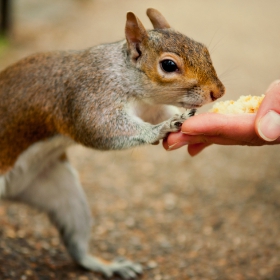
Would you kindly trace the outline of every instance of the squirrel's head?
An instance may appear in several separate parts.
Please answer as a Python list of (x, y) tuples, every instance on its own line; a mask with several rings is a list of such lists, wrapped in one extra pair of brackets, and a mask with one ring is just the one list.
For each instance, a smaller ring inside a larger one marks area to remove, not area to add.
[(152, 103), (158, 103), (174, 105), (186, 108), (196, 108), (220, 98), (224, 94), (225, 89), (218, 77), (212, 63), (209, 52), (205, 46), (172, 29), (163, 16), (156, 9), (148, 9), (147, 14), (153, 24), (154, 30), (147, 31), (138, 18), (132, 13), (128, 11), (125, 30), (128, 52), (128, 56), (131, 62), (150, 82), (146, 98)]

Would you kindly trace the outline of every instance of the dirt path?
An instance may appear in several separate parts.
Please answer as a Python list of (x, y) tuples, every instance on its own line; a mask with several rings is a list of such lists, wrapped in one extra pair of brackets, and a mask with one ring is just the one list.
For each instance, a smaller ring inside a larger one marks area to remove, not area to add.
[[(77, 146), (69, 150), (70, 159), (77, 168), (90, 203), (94, 220), (90, 250), (96, 255), (110, 260), (118, 256), (124, 256), (143, 263), (145, 270), (143, 280), (280, 280), (280, 172), (279, 147), (262, 147), (258, 148), (213, 146), (194, 158), (189, 157), (184, 148), (174, 152), (165, 152), (161, 146), (140, 148), (122, 152), (102, 152), (90, 150)], [(15, 40), (12, 47), (0, 58), (1, 68), (30, 53), (46, 50), (83, 48), (103, 42), (115, 41), (122, 38), (126, 11), (132, 10), (139, 16), (146, 26), (151, 27), (145, 16), (145, 9), (150, 6), (159, 9), (166, 17), (173, 27), (209, 46), (218, 73), (229, 71), (221, 77), (227, 87), (227, 94), (223, 99), (235, 98), (241, 94), (262, 94), (270, 82), (279, 77), (280, 57), (280, 35), (279, 1), (213, 1), (209, 2), (203, 1), (128, 1), (124, 0), (112, 1), (107, 0), (83, 1), (40, 1), (43, 7), (39, 7), (36, 0), (17, 1), (16, 12)], [(60, 242), (57, 232), (50, 224), (45, 215), (25, 206), (0, 202), (0, 279), (64, 279), (103, 279), (74, 265)]]

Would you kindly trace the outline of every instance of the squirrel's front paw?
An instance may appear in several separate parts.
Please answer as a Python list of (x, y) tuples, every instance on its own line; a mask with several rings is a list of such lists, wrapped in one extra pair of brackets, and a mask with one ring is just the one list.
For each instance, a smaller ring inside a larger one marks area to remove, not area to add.
[(170, 120), (170, 127), (172, 131), (169, 131), (171, 132), (175, 131), (173, 132), (179, 131), (182, 125), (185, 120), (182, 116), (183, 116), (183, 114), (181, 115), (177, 115), (173, 116)]
[(152, 127), (155, 135), (156, 133), (156, 137), (152, 139), (153, 141), (149, 142), (153, 144), (158, 144), (158, 141), (163, 139), (167, 137), (168, 133), (172, 132), (176, 132), (180, 131), (180, 129), (184, 121), (195, 114), (196, 110), (197, 109), (191, 109), (191, 110), (179, 115), (179, 114), (174, 115), (173, 117), (167, 120), (166, 121)]
[(196, 109), (192, 109), (189, 111), (187, 111), (180, 115), (176, 115), (171, 118), (170, 121), (170, 128), (176, 132), (177, 131), (179, 131), (184, 121), (190, 117), (195, 115), (196, 111)]
[(188, 112), (186, 112), (180, 115), (177, 114), (175, 115), (171, 118), (163, 123), (159, 124), (160, 125), (155, 126), (155, 129), (160, 129), (159, 132), (159, 134), (157, 138), (153, 143), (157, 143), (157, 141), (165, 138), (169, 134), (167, 133), (180, 131), (180, 129), (184, 121), (195, 114), (195, 109), (192, 109)]

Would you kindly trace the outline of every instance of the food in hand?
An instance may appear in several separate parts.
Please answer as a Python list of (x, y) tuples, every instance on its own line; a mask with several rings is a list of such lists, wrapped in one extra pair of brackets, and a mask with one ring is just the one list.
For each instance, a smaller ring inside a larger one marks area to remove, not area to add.
[(211, 112), (225, 114), (233, 114), (252, 113), (256, 113), (264, 97), (264, 95), (258, 96), (254, 96), (249, 95), (245, 96), (240, 96), (238, 100), (234, 101), (235, 100), (231, 100), (223, 101), (215, 103), (210, 111)]

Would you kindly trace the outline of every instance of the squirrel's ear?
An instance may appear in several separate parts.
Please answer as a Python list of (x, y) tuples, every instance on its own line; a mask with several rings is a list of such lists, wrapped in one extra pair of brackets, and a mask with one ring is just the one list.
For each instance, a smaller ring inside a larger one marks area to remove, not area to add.
[(154, 28), (157, 29), (163, 29), (170, 28), (170, 26), (166, 20), (160, 12), (155, 9), (151, 8), (149, 8), (146, 13), (152, 23)]
[(129, 49), (130, 49), (132, 58), (136, 60), (141, 54), (140, 48), (139, 47), (143, 40), (148, 37), (147, 32), (145, 28), (141, 22), (132, 12), (128, 12), (127, 15), (127, 19), (125, 29), (125, 34)]

